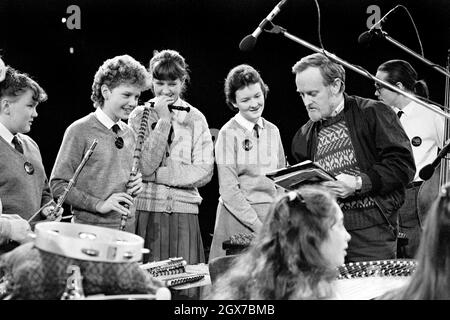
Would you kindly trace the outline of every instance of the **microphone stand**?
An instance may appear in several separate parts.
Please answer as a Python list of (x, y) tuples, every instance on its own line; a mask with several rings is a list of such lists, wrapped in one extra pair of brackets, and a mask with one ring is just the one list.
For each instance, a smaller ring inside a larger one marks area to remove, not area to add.
[[(405, 96), (419, 104), (442, 116), (443, 116), (450, 120), (450, 114), (445, 112), (441, 108), (437, 107), (439, 104), (435, 103), (437, 106), (433, 105), (425, 103), (424, 101), (409, 93), (400, 89), (397, 87), (385, 81), (381, 80), (377, 78), (361, 67), (355, 66), (345, 61), (333, 54), (325, 50), (315, 46), (287, 32), (285, 28), (275, 25), (271, 21), (267, 22), (272, 26), (272, 29), (264, 29), (264, 31), (271, 33), (277, 34), (281, 33), (283, 35), (287, 38), (304, 46), (312, 50), (325, 55), (331, 59), (362, 75), (370, 79), (375, 82), (380, 84), (388, 88), (392, 91), (394, 91)], [(445, 107), (441, 106), (444, 109), (446, 109)]]
[(387, 40), (396, 46), (403, 50), (412, 55), (426, 64), (444, 75), (449, 78), (450, 78), (450, 73), (444, 68), (434, 63), (433, 63), (417, 53), (407, 47), (399, 42), (388, 35), (389, 34), (380, 28), (375, 31), (377, 36), (379, 36)]

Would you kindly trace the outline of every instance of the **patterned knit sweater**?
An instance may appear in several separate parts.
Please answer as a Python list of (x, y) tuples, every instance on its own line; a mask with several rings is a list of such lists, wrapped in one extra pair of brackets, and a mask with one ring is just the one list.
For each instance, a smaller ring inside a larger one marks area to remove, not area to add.
[[(40, 207), (53, 199), (43, 165), (41, 155), (38, 146), (29, 136), (19, 133), (18, 136), (22, 143), (24, 151), (23, 155), (12, 147), (10, 144), (0, 137), (0, 196), (3, 206), (3, 214), (17, 214), (26, 220), (32, 216)], [(30, 175), (25, 170), (24, 165), (27, 161), (31, 163), (34, 169), (34, 173)], [(45, 219), (41, 216), (37, 216), (36, 220)]]
[[(94, 139), (98, 139), (98, 144), (81, 171), (75, 184), (67, 196), (66, 203), (71, 205), (76, 218), (85, 223), (114, 228), (118, 228), (120, 224), (120, 212), (111, 212), (104, 214), (97, 213), (95, 207), (101, 201), (106, 200), (112, 193), (125, 192), (131, 169), (135, 144), (135, 134), (129, 126), (123, 123), (124, 130), (120, 130), (119, 135), (124, 139), (124, 148), (118, 149), (114, 144), (116, 136), (113, 131), (106, 128), (92, 112), (88, 115), (76, 121), (67, 128), (50, 178), (50, 185), (55, 196), (59, 196), (64, 190)], [(150, 145), (162, 143), (155, 134), (155, 140), (147, 140), (144, 144), (141, 159), (141, 171), (144, 176), (154, 170), (159, 164), (151, 162), (153, 158), (145, 155), (154, 148)], [(161, 132), (169, 129), (169, 122), (160, 122), (156, 130)], [(161, 135), (161, 139), (165, 138)]]
[[(150, 212), (187, 213), (198, 214), (198, 207), (202, 200), (197, 188), (205, 185), (211, 180), (213, 173), (213, 143), (206, 119), (200, 111), (181, 99), (176, 102), (190, 108), (189, 112), (174, 110), (174, 115), (171, 122), (173, 131), (170, 138), (172, 143), (168, 143), (170, 128), (166, 128), (164, 140), (161, 144), (152, 143), (153, 148), (148, 154), (149, 162), (160, 164), (156, 169), (146, 168), (153, 173), (144, 177), (144, 190), (136, 199), (136, 209)], [(146, 140), (154, 140), (157, 133), (155, 129), (162, 121), (154, 110), (150, 108), (151, 112), (149, 118), (150, 130)], [(129, 123), (134, 130), (138, 130), (144, 106), (139, 106), (130, 114)]]
[[(318, 136), (317, 151), (315, 157), (315, 161), (327, 171), (336, 176), (337, 175), (343, 173), (355, 176), (359, 176), (361, 172), (355, 157), (355, 152), (349, 134), (348, 128), (345, 121), (343, 112), (333, 118), (328, 120), (323, 120)], [(359, 196), (351, 196), (344, 199), (339, 199), (339, 203), (344, 213), (344, 223), (349, 230), (362, 228), (371, 224), (371, 216), (380, 214), (373, 199), (369, 196), (357, 197)]]

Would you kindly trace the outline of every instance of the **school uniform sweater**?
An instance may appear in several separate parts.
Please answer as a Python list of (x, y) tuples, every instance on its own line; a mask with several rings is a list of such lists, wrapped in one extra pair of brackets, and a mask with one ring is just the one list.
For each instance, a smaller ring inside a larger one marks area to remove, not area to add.
[[(175, 104), (190, 108), (189, 112), (177, 110), (173, 110), (173, 115), (171, 123), (173, 130), (170, 139), (171, 143), (168, 143), (170, 128), (166, 129), (164, 143), (152, 143), (153, 148), (149, 155), (152, 159), (152, 163), (159, 162), (160, 166), (149, 175), (144, 175), (144, 190), (136, 199), (136, 206), (137, 210), (153, 212), (182, 213), (198, 214), (198, 206), (203, 202), (197, 188), (208, 183), (212, 179), (214, 162), (213, 151), (213, 143), (206, 119), (200, 111), (180, 98)], [(150, 109), (150, 114), (149, 118), (150, 130), (147, 140), (155, 140), (156, 129), (162, 120), (158, 116), (154, 109)], [(137, 131), (143, 107), (139, 106), (131, 114), (129, 120), (130, 125)]]
[(220, 202), (243, 224), (254, 231), (255, 225), (260, 226), (264, 218), (256, 212), (255, 206), (263, 204), (269, 206), (275, 198), (277, 191), (274, 182), (265, 176), (265, 173), (285, 167), (285, 155), (278, 128), (269, 121), (262, 119), (263, 126), (259, 132), (259, 138), (256, 138), (252, 131), (238, 123), (235, 116), (222, 127), (219, 133), (215, 148), (216, 161), (218, 170), (219, 182)]
[[(126, 187), (131, 171), (136, 139), (136, 134), (127, 124), (120, 122), (121, 130), (117, 133), (124, 141), (123, 149), (118, 149), (115, 145), (116, 134), (101, 123), (94, 113), (90, 114), (72, 123), (66, 130), (50, 179), (50, 185), (55, 196), (59, 196), (64, 190), (94, 139), (98, 139), (98, 144), (80, 172), (77, 180), (66, 198), (66, 203), (71, 205), (75, 217), (85, 223), (119, 228), (121, 215), (117, 212), (111, 212), (104, 214), (96, 213), (96, 205), (101, 201), (105, 201), (112, 193), (126, 192)], [(155, 139), (146, 141), (143, 146), (140, 170), (144, 174), (155, 169), (158, 164), (151, 163), (152, 158), (144, 155), (151, 149), (150, 144), (162, 143), (155, 134)], [(166, 121), (161, 121), (156, 129), (158, 132), (166, 130), (171, 125)], [(132, 214), (129, 218), (135, 213), (131, 210)]]
[[(53, 198), (48, 183), (41, 156), (39, 149), (35, 141), (26, 135), (18, 133), (17, 135), (21, 142), (24, 151), (23, 155), (19, 152), (0, 136), (0, 196), (3, 206), (3, 214), (17, 214), (27, 220), (43, 205), (54, 199)], [(25, 162), (29, 162), (33, 166), (34, 172), (29, 175), (25, 170)], [(41, 220), (45, 217), (38, 215), (35, 220)]]

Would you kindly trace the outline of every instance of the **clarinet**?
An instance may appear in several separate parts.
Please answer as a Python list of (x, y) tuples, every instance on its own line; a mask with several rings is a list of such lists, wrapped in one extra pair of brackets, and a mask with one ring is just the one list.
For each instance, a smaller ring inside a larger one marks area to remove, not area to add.
[[(148, 125), (148, 120), (150, 112), (149, 107), (145, 107), (143, 112), (136, 142), (136, 146), (134, 151), (133, 158), (132, 167), (129, 178), (128, 183), (135, 177), (138, 172), (143, 142), (144, 144), (145, 133), (147, 129)], [(121, 214), (120, 229), (122, 231), (125, 229), (128, 216), (127, 214)], [(131, 207), (125, 203), (121, 205), (123, 205), (127, 210)], [(127, 189), (127, 193), (131, 196), (130, 189)]]

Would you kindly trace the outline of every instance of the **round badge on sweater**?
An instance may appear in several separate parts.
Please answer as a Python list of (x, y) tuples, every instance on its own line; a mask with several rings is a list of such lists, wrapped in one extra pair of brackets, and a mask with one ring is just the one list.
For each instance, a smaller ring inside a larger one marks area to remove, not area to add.
[(24, 163), (24, 168), (27, 174), (32, 175), (34, 173), (34, 169), (33, 165), (29, 162), (28, 161)]
[(249, 139), (245, 139), (242, 144), (244, 150), (247, 151), (251, 150), (253, 146), (250, 140)]
[(422, 143), (422, 139), (418, 136), (416, 136), (412, 138), (411, 141), (412, 145), (416, 147), (420, 146)]

